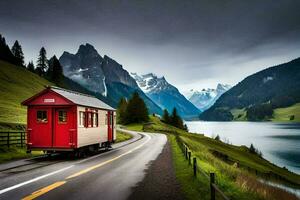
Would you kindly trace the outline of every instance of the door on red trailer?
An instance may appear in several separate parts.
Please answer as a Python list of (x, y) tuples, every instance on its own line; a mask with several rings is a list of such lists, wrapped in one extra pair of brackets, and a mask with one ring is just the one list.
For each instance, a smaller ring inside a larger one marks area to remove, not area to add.
[(72, 146), (74, 134), (73, 128), (75, 116), (74, 115), (71, 108), (55, 108), (54, 111), (54, 120), (53, 127), (54, 125), (53, 140), (53, 148), (70, 148), (70, 146)]
[(52, 109), (48, 107), (33, 107), (29, 109), (28, 124), (28, 144), (32, 147), (51, 147), (52, 145)]
[(107, 120), (108, 124), (107, 122), (108, 128), (108, 141), (111, 142), (113, 141), (113, 113), (112, 111), (108, 111), (107, 114)]

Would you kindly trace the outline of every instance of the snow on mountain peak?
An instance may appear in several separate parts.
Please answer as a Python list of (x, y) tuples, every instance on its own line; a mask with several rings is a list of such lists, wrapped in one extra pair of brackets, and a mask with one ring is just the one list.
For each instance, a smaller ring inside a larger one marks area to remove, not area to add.
[(227, 84), (218, 84), (216, 88), (217, 89), (209, 88), (200, 90), (202, 91), (192, 90), (192, 94), (190, 94), (188, 98), (190, 102), (191, 102), (198, 108), (202, 110), (205, 110), (212, 106), (221, 95), (231, 88), (231, 86)]
[(158, 92), (162, 90), (167, 90), (176, 89), (165, 80), (164, 76), (160, 77), (152, 73), (145, 74), (143, 75), (139, 75), (136, 73), (131, 73), (131, 75), (136, 81), (139, 86), (145, 93), (149, 93)]
[(136, 74), (138, 73), (131, 73), (131, 75), (136, 81), (138, 85), (144, 92), (147, 96), (163, 109), (167, 109), (171, 113), (175, 107), (180, 115), (184, 118), (197, 117), (201, 111), (197, 108), (181, 94), (177, 88), (167, 82), (164, 76), (160, 77), (152, 73), (141, 75)]

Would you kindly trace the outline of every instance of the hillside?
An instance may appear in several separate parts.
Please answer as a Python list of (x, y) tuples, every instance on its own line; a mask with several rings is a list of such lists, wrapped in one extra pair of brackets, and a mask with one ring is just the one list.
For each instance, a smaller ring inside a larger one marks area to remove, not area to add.
[(291, 115), (295, 116), (294, 117), (293, 121), (300, 122), (300, 103), (298, 103), (294, 105), (286, 108), (278, 108), (274, 110), (272, 121), (291, 121)]
[[(266, 69), (249, 76), (225, 93), (221, 96), (211, 108), (201, 114), (200, 117), (203, 120), (214, 121), (212, 120), (221, 121), (239, 120), (241, 118), (251, 121), (255, 121), (270, 120), (274, 117), (278, 119), (275, 109), (282, 108), (287, 108), (300, 102), (300, 57), (287, 63), (272, 67)], [(299, 113), (299, 106), (294, 109), (290, 109), (291, 113), (289, 113), (290, 121), (296, 121), (295, 114)]]
[(30, 72), (24, 68), (10, 64), (6, 62), (0, 60), (0, 97), (1, 95), (0, 102), (0, 123), (7, 123), (26, 124), (26, 107), (20, 105), (21, 102), (27, 98), (44, 89), (44, 85), (53, 85), (53, 84), (35, 74)]
[[(231, 199), (268, 199), (272, 200), (291, 199), (297, 199), (296, 196), (278, 188), (263, 183), (259, 180), (267, 180), (276, 183), (282, 184), (294, 188), (299, 188), (300, 184), (300, 175), (294, 173), (289, 171), (285, 168), (281, 168), (275, 165), (256, 154), (250, 152), (249, 148), (245, 146), (236, 146), (211, 138), (205, 136), (201, 134), (193, 134), (163, 123), (159, 118), (150, 116), (151, 124), (144, 126), (141, 124), (133, 124), (125, 126), (130, 130), (152, 132), (157, 132), (166, 134), (173, 148), (173, 161), (177, 177), (183, 187), (182, 188), (188, 199), (193, 199), (197, 196), (200, 196), (204, 199), (210, 199), (209, 182), (203, 174), (204, 173), (208, 175), (211, 171), (216, 173), (216, 181), (221, 190)], [(196, 180), (193, 176), (192, 166), (189, 166), (178, 146), (179, 139), (184, 142), (192, 153), (192, 157), (196, 157), (197, 161), (197, 166), (202, 169), (202, 173), (199, 174)]]

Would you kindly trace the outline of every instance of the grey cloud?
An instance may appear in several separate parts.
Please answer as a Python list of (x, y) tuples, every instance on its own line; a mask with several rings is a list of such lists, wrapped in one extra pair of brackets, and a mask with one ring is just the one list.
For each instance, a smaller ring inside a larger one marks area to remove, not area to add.
[(123, 64), (125, 68), (132, 71), (145, 72), (152, 70), (156, 73), (166, 75), (174, 84), (184, 84), (188, 81), (198, 81), (198, 79), (221, 80), (227, 80), (224, 73), (238, 71), (230, 80), (234, 83), (243, 78), (246, 73), (253, 72), (278, 62), (284, 61), (300, 54), (300, 11), (300, 1), (296, 0), (254, 0), (250, 1), (232, 0), (191, 0), (187, 1), (177, 0), (152, 1), (92, 0), (88, 1), (78, 0), (53, 0), (49, 1), (35, 0), (1, 0), (0, 5), (0, 22), (1, 32), (9, 34), (5, 37), (22, 40), (27, 45), (25, 48), (27, 55), (32, 56), (42, 44), (50, 47), (50, 51), (59, 55), (64, 50), (75, 51), (76, 46), (83, 42), (89, 42), (95, 45), (101, 54), (109, 54)]

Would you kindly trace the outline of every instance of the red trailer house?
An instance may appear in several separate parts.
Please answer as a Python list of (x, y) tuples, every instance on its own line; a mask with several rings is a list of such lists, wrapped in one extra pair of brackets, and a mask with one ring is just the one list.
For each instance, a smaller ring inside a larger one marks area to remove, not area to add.
[(88, 150), (94, 151), (99, 149), (99, 147), (108, 147), (116, 138), (116, 132), (115, 127), (116, 123), (115, 116), (115, 109), (96, 98), (92, 96), (56, 87), (47, 87), (47, 88), (30, 98), (21, 103), (27, 107), (27, 145), (28, 151), (35, 150), (43, 150), (49, 152)]

